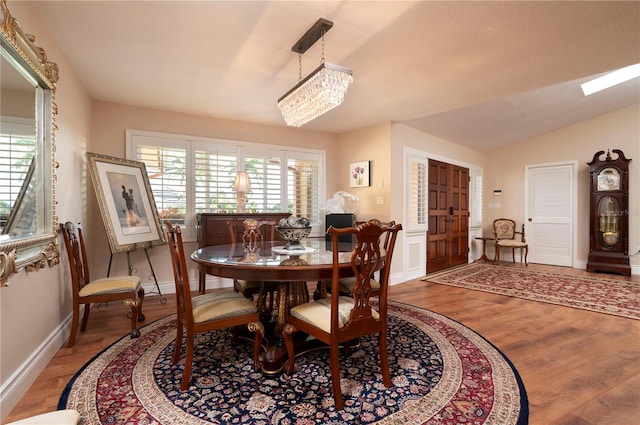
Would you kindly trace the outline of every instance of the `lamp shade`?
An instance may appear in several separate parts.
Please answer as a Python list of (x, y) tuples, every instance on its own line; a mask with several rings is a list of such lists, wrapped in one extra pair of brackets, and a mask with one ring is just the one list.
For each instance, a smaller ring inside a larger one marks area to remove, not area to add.
[(251, 191), (250, 181), (248, 174), (244, 171), (236, 171), (235, 181), (233, 187), (234, 192), (238, 192), (247, 193)]

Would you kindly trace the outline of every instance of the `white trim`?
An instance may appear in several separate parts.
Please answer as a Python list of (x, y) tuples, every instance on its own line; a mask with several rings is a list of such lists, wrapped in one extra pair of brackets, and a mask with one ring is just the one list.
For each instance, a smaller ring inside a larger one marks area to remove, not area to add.
[(4, 421), (5, 417), (9, 414), (47, 366), (67, 340), (70, 333), (71, 319), (71, 314), (66, 319), (61, 322), (53, 331), (31, 354), (16, 370), (9, 378), (5, 380), (0, 388), (0, 405), (3, 407), (0, 410), (0, 421)]

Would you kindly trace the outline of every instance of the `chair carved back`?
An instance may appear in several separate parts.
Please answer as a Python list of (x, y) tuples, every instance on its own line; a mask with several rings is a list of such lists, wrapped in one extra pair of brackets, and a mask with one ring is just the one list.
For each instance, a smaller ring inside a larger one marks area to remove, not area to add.
[[(331, 227), (327, 230), (332, 239), (333, 263), (332, 294), (338, 294), (340, 282), (339, 255), (339, 236), (350, 233), (355, 235), (356, 243), (351, 258), (351, 268), (355, 277), (355, 283), (351, 295), (354, 301), (354, 307), (350, 313), (348, 323), (341, 329), (340, 333), (349, 332), (349, 328), (360, 334), (373, 331), (379, 327), (381, 322), (386, 324), (387, 310), (387, 292), (390, 268), (397, 235), (402, 228), (401, 224), (384, 224), (377, 220), (372, 220), (356, 226), (355, 228), (343, 228), (339, 229)], [(337, 331), (339, 322), (338, 297), (332, 297), (332, 314), (331, 323), (332, 329)], [(373, 295), (379, 293), (378, 319), (373, 316), (370, 301)], [(376, 270), (380, 270), (380, 290), (374, 290), (370, 284)]]
[(229, 229), (232, 244), (238, 243), (238, 235), (241, 235), (243, 245), (245, 252), (250, 253), (258, 252), (262, 247), (263, 242), (268, 241), (273, 241), (275, 238), (275, 230), (276, 222), (267, 220), (259, 221), (255, 219), (248, 219), (241, 221), (228, 221), (227, 225)]
[(193, 314), (191, 292), (186, 261), (183, 244), (181, 230), (179, 226), (174, 226), (169, 222), (166, 223), (167, 231), (167, 239), (171, 257), (173, 269), (176, 293), (177, 309), (178, 315), (181, 317), (182, 323), (193, 323)]
[(73, 293), (74, 298), (77, 298), (81, 289), (90, 282), (89, 270), (83, 238), (81, 225), (69, 222), (60, 225), (63, 235), (70, 265)]

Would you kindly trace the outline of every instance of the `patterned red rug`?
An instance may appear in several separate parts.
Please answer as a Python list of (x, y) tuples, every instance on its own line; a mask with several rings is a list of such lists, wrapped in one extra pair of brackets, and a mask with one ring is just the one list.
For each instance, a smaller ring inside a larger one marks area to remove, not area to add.
[(472, 263), (441, 272), (428, 275), (421, 280), (436, 283), (454, 286), (565, 306), (636, 319), (640, 319), (640, 282), (635, 282), (597, 277), (580, 277), (527, 269), (477, 263)]
[(296, 357), (297, 374), (268, 378), (252, 370), (252, 343), (244, 341), (233, 347), (231, 335), (228, 330), (202, 334), (197, 338), (192, 385), (182, 393), (179, 388), (183, 363), (171, 364), (175, 335), (175, 315), (142, 327), (140, 338), (133, 340), (126, 336), (98, 355), (81, 369), (67, 386), (59, 402), (59, 408), (73, 408), (80, 412), (83, 425), (110, 424), (241, 424), (433, 424), (448, 425), (465, 424), (524, 425), (528, 423), (528, 404), (526, 394), (517, 372), (509, 360), (489, 342), (470, 329), (444, 316), (422, 309), (394, 302), (390, 306), (389, 356), (393, 386), (385, 389), (378, 369), (377, 338), (362, 338), (349, 356), (341, 356), (342, 388), (346, 407), (338, 412), (335, 408), (331, 391), (328, 350), (316, 350)]

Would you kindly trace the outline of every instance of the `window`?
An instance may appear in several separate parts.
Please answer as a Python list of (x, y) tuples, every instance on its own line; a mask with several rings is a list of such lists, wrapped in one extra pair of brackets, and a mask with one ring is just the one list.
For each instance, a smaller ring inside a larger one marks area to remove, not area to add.
[(427, 224), (427, 164), (426, 159), (409, 156), (407, 158), (408, 165), (407, 170), (407, 198), (408, 202), (407, 209), (407, 219), (408, 221), (407, 230), (426, 230)]
[(169, 220), (174, 224), (182, 226), (185, 240), (195, 240), (196, 214), (207, 212), (237, 212), (237, 196), (233, 189), (236, 172), (240, 170), (246, 171), (250, 180), (251, 191), (247, 195), (246, 212), (286, 212), (309, 218), (316, 231), (321, 231), (319, 211), (320, 202), (324, 197), (324, 151), (309, 150), (222, 140), (191, 137), (131, 130), (127, 130), (127, 158), (144, 162), (160, 218), (162, 223)]
[(33, 120), (3, 117), (0, 135), (0, 234), (4, 228), (18, 197), (23, 190), (23, 184), (31, 182), (25, 180), (30, 169), (36, 150), (35, 128)]

